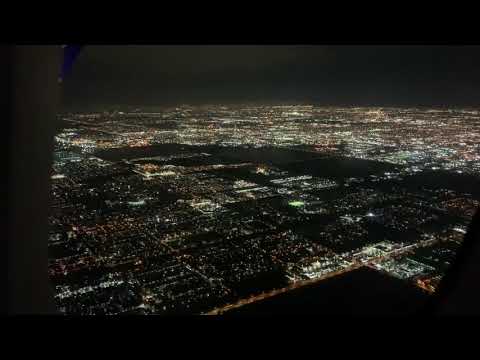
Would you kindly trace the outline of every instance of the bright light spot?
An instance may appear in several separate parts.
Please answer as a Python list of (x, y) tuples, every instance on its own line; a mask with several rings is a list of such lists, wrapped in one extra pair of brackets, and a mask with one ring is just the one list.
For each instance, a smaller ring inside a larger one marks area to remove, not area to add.
[(52, 180), (65, 178), (65, 175), (61, 174), (57, 174), (52, 176), (51, 177)]
[(459, 227), (454, 227), (456, 228), (452, 229), (463, 234), (466, 234), (466, 230)]
[(304, 202), (300, 201), (293, 201), (289, 202), (289, 205), (295, 207), (300, 207), (304, 205)]

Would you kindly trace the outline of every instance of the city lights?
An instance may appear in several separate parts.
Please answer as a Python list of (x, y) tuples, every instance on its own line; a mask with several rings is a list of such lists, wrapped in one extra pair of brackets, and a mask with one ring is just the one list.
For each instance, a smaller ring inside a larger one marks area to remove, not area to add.
[(403, 108), (328, 108), (313, 106), (183, 106), (152, 111), (122, 109), (113, 112), (61, 114), (63, 129), (56, 135), (52, 179), (52, 211), (50, 216), (49, 273), (55, 288), (57, 306), (66, 314), (185, 314), (221, 313), (235, 307), (362, 268), (369, 268), (396, 278), (428, 293), (435, 292), (462, 241), (470, 220), (480, 204), (478, 181), (480, 174), (480, 113), (476, 111)]

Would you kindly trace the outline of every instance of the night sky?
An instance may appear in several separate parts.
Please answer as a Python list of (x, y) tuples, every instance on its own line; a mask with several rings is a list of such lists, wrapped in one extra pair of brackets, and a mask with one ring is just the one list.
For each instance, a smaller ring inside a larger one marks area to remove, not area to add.
[(192, 104), (220, 104), (253, 103), (262, 104), (305, 103), (322, 105), (389, 106), (478, 106), (480, 102), (480, 46), (240, 46), (131, 46), (86, 46), (74, 64), (72, 73), (64, 82), (64, 103), (67, 108), (78, 110), (96, 107), (120, 105), (137, 106)]

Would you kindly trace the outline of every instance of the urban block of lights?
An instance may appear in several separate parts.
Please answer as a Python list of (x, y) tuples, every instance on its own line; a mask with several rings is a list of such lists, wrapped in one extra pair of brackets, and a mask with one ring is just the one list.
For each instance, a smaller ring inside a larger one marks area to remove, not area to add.
[(197, 314), (220, 313), (240, 304), (366, 267), (388, 274), (430, 293), (435, 292), (462, 241), (467, 226), (479, 204), (479, 193), (467, 185), (480, 178), (480, 112), (468, 109), (332, 108), (309, 106), (186, 106), (148, 111), (137, 109), (91, 113), (71, 113), (59, 115), (64, 128), (56, 135), (52, 181), (52, 211), (50, 217), (49, 270), (58, 307), (64, 314)]

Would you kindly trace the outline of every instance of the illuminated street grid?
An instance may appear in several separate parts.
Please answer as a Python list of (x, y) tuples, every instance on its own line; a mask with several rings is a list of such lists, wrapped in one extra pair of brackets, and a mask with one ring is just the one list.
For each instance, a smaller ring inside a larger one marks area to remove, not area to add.
[(182, 107), (148, 112), (140, 109), (89, 114), (65, 114), (58, 118), (63, 128), (56, 138), (52, 179), (52, 200), (49, 269), (59, 308), (66, 314), (154, 314), (219, 313), (248, 299), (262, 298), (268, 292), (278, 292), (366, 265), (403, 280), (433, 293), (452, 260), (478, 203), (479, 195), (475, 190), (480, 171), (480, 113), (472, 110), (379, 109), (363, 108), (320, 108), (309, 106), (224, 107), (220, 106)]

